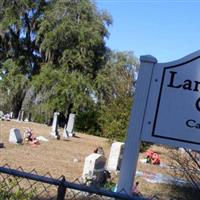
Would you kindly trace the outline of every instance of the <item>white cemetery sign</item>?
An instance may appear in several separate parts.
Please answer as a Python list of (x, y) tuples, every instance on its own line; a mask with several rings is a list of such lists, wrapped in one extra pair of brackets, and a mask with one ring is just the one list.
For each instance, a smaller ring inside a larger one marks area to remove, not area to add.
[(69, 135), (69, 136), (73, 136), (74, 132), (73, 129), (74, 129), (75, 115), (76, 114), (70, 113), (68, 121), (66, 130)]
[(118, 186), (118, 190), (125, 189), (130, 195), (132, 185), (134, 178), (141, 140), (148, 141), (155, 143), (187, 148), (200, 151), (200, 50), (179, 60), (167, 63), (157, 63), (157, 60), (151, 56), (142, 56), (140, 59), (141, 63), (140, 70), (137, 82), (135, 99), (128, 130), (128, 134), (125, 147), (120, 174), (120, 178)]
[(95, 177), (95, 181), (100, 182), (103, 180), (104, 176), (104, 172), (105, 168), (106, 158), (102, 155), (95, 153), (93, 153), (91, 154), (85, 158), (84, 167), (82, 177), (85, 181), (87, 178), (92, 179), (94, 177)]
[(107, 169), (107, 170), (112, 171), (116, 171), (120, 169), (120, 166), (123, 152), (124, 144), (125, 143), (119, 142), (116, 142), (112, 143), (112, 144), (108, 160)]
[(21, 144), (23, 141), (23, 139), (21, 135), (20, 130), (16, 128), (12, 128), (11, 130), (10, 128), (9, 141), (10, 143), (19, 144)]

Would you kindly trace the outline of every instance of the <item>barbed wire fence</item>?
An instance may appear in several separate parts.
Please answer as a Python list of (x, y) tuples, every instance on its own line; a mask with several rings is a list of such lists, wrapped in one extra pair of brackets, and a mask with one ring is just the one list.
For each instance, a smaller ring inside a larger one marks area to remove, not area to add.
[(132, 196), (128, 195), (124, 190), (119, 193), (104, 189), (104, 188), (95, 187), (91, 187), (81, 183), (78, 179), (72, 182), (66, 181), (64, 176), (62, 176), (57, 179), (53, 178), (49, 172), (41, 176), (35, 169), (29, 172), (25, 172), (22, 167), (15, 169), (11, 169), (9, 165), (5, 164), (7, 165), (0, 167), (0, 200), (10, 199), (35, 200), (112, 200), (116, 199), (131, 200), (145, 200), (146, 198), (136, 196)]

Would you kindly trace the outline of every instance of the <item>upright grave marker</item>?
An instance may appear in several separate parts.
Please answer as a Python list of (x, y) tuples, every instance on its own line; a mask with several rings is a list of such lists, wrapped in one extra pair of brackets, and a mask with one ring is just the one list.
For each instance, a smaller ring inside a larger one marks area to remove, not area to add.
[(21, 111), (21, 116), (20, 121), (24, 121), (24, 110)]
[(20, 121), (21, 117), (22, 110), (21, 112), (21, 109), (18, 113), (17, 121)]
[(65, 124), (63, 131), (63, 139), (66, 140), (70, 137), (68, 132), (67, 129), (67, 124)]
[(103, 155), (95, 153), (93, 153), (91, 154), (85, 158), (84, 167), (82, 177), (86, 182), (86, 179), (95, 179), (95, 182), (100, 183), (103, 181), (104, 177), (104, 173), (106, 161), (106, 159)]
[(135, 174), (140, 144), (141, 140), (178, 147), (182, 147), (194, 150), (200, 151), (200, 122), (199, 118), (200, 114), (200, 50), (179, 60), (167, 63), (157, 63), (156, 57), (148, 56), (143, 56), (140, 58), (141, 64), (137, 85), (134, 106), (132, 109), (128, 131), (120, 174), (120, 178), (118, 186), (118, 191), (125, 189), (130, 194)]
[(75, 114), (71, 113), (70, 113), (67, 125), (67, 127), (65, 127), (65, 131), (63, 137), (66, 137), (66, 139), (69, 135), (71, 138), (74, 134), (74, 128), (75, 118)]
[(23, 141), (23, 139), (19, 129), (15, 128), (11, 128), (13, 129), (10, 129), (9, 140), (10, 143), (17, 144), (21, 144)]
[(107, 170), (111, 171), (115, 171), (120, 170), (120, 167), (123, 153), (124, 147), (124, 143), (120, 142), (114, 142), (111, 147), (110, 154), (108, 159)]
[(54, 112), (53, 121), (52, 126), (52, 130), (50, 134), (54, 137), (57, 138), (59, 138), (58, 125), (57, 126), (58, 122), (58, 118), (59, 112)]
[(29, 112), (28, 112), (24, 121), (26, 122), (30, 122), (31, 120), (32, 114)]

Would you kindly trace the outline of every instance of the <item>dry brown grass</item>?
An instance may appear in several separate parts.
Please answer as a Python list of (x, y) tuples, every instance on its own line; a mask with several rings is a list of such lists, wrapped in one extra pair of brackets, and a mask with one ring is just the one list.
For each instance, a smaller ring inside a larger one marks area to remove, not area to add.
[[(106, 139), (97, 137), (91, 136), (84, 134), (77, 133), (77, 137), (70, 138), (70, 140), (68, 141), (52, 139), (49, 134), (51, 130), (51, 127), (35, 123), (29, 123), (12, 121), (10, 122), (2, 121), (2, 139), (4, 143), (5, 148), (0, 149), (0, 161), (1, 165), (8, 163), (10, 167), (14, 168), (22, 166), (24, 170), (29, 171), (35, 168), (41, 175), (49, 171), (54, 177), (58, 177), (62, 175), (66, 176), (67, 179), (72, 181), (76, 178), (81, 177), (85, 157), (92, 153), (95, 148), (99, 145), (103, 147), (107, 156), (109, 152), (109, 144)], [(31, 127), (37, 137), (41, 135), (50, 140), (47, 142), (41, 142), (41, 144), (36, 146), (35, 147), (25, 142), (23, 145), (18, 145), (12, 144), (8, 142), (9, 134), (9, 130), (12, 128), (19, 128), (21, 133), (24, 133), (24, 131), (27, 127)], [(74, 162), (74, 158), (78, 160), (78, 162)], [(59, 130), (62, 136), (62, 129)]]
[[(77, 133), (76, 136), (67, 141), (52, 139), (49, 134), (52, 128), (42, 124), (11, 121), (10, 122), (4, 121), (0, 121), (1, 127), (1, 133), (5, 148), (0, 148), (0, 165), (9, 164), (10, 167), (15, 169), (20, 166), (26, 171), (30, 171), (36, 169), (39, 174), (42, 175), (48, 172), (54, 177), (57, 178), (64, 174), (67, 180), (71, 181), (81, 177), (84, 164), (84, 159), (98, 146), (102, 146), (105, 152), (106, 157), (108, 158), (110, 148), (110, 144), (107, 139), (84, 134)], [(158, 195), (160, 199), (166, 200), (171, 198), (172, 196), (179, 197), (179, 199), (184, 199), (185, 195), (179, 187), (177, 188), (164, 184), (152, 184), (147, 182), (141, 177), (135, 177), (140, 182), (139, 189), (146, 196)], [(27, 143), (20, 145), (15, 145), (8, 142), (10, 128), (19, 128), (22, 134), (28, 126), (32, 128), (36, 136), (43, 136), (49, 140), (49, 142), (41, 142), (41, 144), (34, 147)], [(143, 164), (138, 162), (137, 170), (149, 173), (159, 173), (172, 175), (173, 171), (168, 168), (161, 168), (161, 167), (148, 164)], [(164, 147), (154, 145), (150, 148), (160, 154), (161, 162), (168, 165), (171, 164), (170, 150)], [(144, 158), (144, 154), (140, 154), (138, 159)], [(61, 136), (63, 129), (59, 129)], [(76, 158), (79, 162), (74, 162)]]

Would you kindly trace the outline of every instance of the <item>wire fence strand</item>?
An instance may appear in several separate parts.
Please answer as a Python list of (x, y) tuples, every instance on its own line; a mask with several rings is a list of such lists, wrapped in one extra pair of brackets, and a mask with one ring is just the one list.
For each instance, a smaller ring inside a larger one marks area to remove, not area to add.
[(88, 186), (82, 183), (77, 179), (73, 182), (68, 182), (63, 175), (57, 179), (53, 178), (50, 173), (46, 173), (46, 175), (39, 175), (35, 169), (30, 172), (25, 172), (22, 167), (15, 169), (10, 169), (9, 165), (5, 165), (0, 168), (0, 200), (8, 199), (12, 199), (13, 195), (16, 199), (29, 200), (72, 200), (112, 200), (116, 199), (131, 200), (143, 200), (147, 198), (135, 196), (131, 196), (125, 193), (126, 192), (119, 193), (104, 189), (104, 188)]

